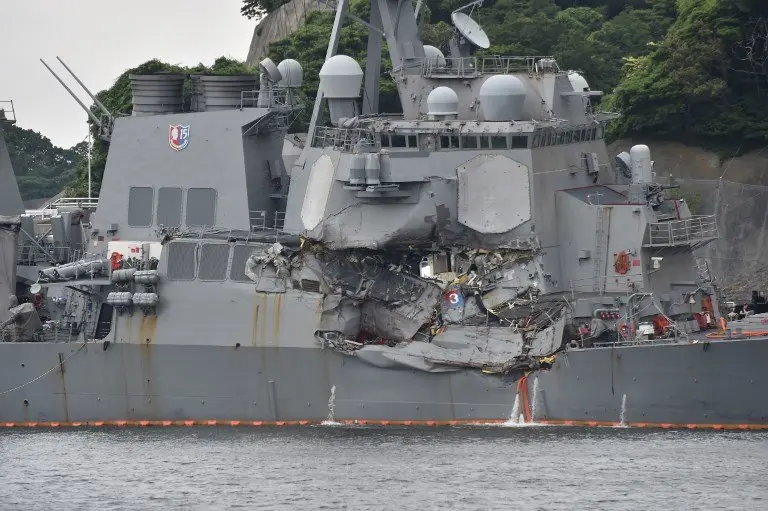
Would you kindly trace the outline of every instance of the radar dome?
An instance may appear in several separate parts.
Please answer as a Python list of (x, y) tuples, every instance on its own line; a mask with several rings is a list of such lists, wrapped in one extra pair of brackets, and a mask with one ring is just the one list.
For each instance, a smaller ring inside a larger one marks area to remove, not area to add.
[(588, 81), (580, 74), (574, 71), (570, 71), (568, 74), (568, 78), (575, 92), (582, 92), (589, 89)]
[(444, 55), (441, 50), (436, 47), (429, 45), (424, 45), (424, 49), (426, 57), (428, 60), (431, 67), (442, 68), (446, 66), (446, 60)]
[(492, 121), (504, 121), (521, 120), (523, 113), (523, 106), (526, 95), (525, 86), (521, 80), (512, 75), (495, 75), (488, 78), (482, 85), (479, 92), (479, 99), (485, 120)]
[(363, 78), (363, 72), (359, 64), (351, 57), (344, 55), (335, 55), (326, 61), (319, 72), (319, 76), (324, 96), (329, 99), (336, 98), (355, 98), (359, 97)]
[(457, 115), (458, 111), (458, 97), (455, 91), (449, 87), (441, 86), (431, 91), (427, 99), (428, 115), (442, 116), (447, 115)]
[(277, 68), (282, 76), (282, 80), (278, 84), (278, 86), (288, 88), (296, 88), (301, 87), (303, 79), (303, 70), (299, 62), (293, 59), (285, 59), (278, 64)]

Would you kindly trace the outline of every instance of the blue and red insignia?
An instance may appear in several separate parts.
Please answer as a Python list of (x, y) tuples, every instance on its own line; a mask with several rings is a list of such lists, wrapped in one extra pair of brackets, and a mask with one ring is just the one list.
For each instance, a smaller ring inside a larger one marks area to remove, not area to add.
[(176, 151), (180, 151), (186, 148), (189, 142), (190, 126), (176, 125), (170, 125), (168, 135), (169, 143), (170, 147)]
[(456, 287), (450, 287), (443, 295), (444, 302), (447, 308), (459, 308), (464, 306), (464, 296), (460, 288)]

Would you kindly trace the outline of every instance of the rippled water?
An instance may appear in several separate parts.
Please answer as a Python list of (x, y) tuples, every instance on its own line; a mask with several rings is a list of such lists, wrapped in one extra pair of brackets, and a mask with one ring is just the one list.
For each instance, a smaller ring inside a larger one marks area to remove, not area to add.
[(397, 429), (329, 427), (309, 427), (292, 429), (197, 428), (30, 431), (0, 431), (0, 510), (234, 509), (483, 509), (567, 510), (576, 509), (676, 509), (768, 509), (768, 434), (756, 432), (652, 431), (623, 429), (585, 429), (556, 427)]

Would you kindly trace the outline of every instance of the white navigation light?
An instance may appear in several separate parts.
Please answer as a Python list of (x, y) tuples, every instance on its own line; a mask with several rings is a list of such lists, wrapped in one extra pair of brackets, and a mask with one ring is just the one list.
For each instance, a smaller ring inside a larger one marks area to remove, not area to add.
[(326, 61), (323, 65), (319, 73), (320, 82), (325, 98), (359, 98), (363, 77), (363, 72), (358, 62), (351, 57), (344, 55), (335, 55)]
[(436, 47), (429, 45), (424, 45), (424, 51), (430, 67), (437, 68), (444, 68), (447, 63), (444, 55), (441, 50)]
[(278, 64), (277, 68), (280, 73), (282, 78), (278, 84), (279, 87), (288, 88), (297, 88), (301, 87), (303, 80), (303, 69), (299, 62), (293, 59), (285, 59)]
[(482, 85), (479, 92), (479, 98), (485, 121), (506, 121), (521, 120), (526, 94), (525, 86), (521, 80), (512, 75), (495, 75), (488, 78)]
[(488, 49), (491, 44), (487, 35), (480, 25), (468, 15), (462, 12), (452, 12), (451, 17), (453, 24), (462, 36), (468, 41), (474, 45), (482, 49)]
[(433, 116), (444, 116), (457, 115), (458, 111), (458, 97), (455, 91), (449, 87), (441, 86), (431, 91), (427, 99), (428, 115)]

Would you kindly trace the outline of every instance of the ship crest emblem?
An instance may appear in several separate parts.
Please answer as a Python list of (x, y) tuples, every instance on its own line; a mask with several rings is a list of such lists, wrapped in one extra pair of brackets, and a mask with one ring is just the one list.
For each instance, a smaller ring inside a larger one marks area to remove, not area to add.
[(176, 151), (180, 151), (186, 148), (189, 142), (190, 126), (176, 125), (170, 125), (168, 134), (169, 144), (172, 149)]

